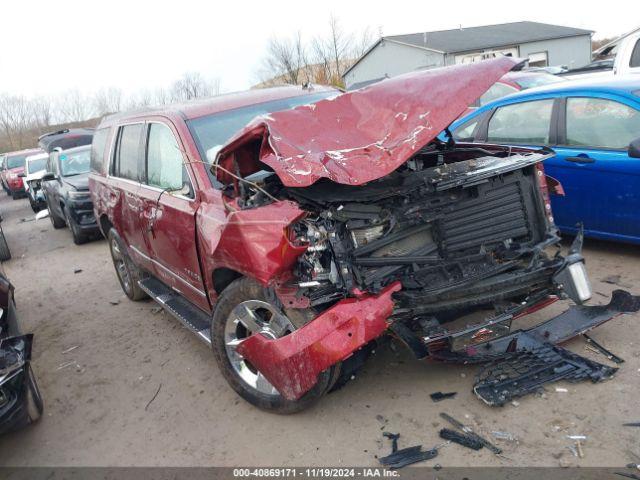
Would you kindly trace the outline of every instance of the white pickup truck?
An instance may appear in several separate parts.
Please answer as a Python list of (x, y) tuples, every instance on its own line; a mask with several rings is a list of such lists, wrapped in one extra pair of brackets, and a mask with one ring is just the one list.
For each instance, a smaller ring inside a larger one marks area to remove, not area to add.
[(577, 78), (598, 77), (616, 75), (640, 74), (640, 28), (619, 37), (613, 41), (606, 44), (594, 52), (594, 61), (585, 67), (574, 69), (560, 75), (567, 78)]

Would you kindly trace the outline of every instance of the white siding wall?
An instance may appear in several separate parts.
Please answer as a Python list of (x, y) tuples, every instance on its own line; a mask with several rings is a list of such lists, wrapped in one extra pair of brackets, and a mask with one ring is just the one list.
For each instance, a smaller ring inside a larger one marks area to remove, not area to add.
[(442, 66), (444, 61), (442, 54), (383, 40), (372, 50), (352, 69), (345, 76), (345, 83), (347, 88), (356, 83), (381, 78), (386, 76), (390, 77), (427, 67)]
[(520, 57), (527, 58), (530, 53), (534, 53), (548, 51), (548, 61), (550, 66), (565, 65), (571, 68), (576, 68), (581, 67), (591, 62), (591, 38), (589, 35), (574, 37), (521, 44), (520, 47)]

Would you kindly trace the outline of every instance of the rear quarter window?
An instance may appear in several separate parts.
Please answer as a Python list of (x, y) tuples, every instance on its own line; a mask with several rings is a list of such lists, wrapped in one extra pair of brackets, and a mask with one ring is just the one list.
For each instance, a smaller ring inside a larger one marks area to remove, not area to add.
[(93, 173), (104, 174), (106, 170), (105, 167), (105, 150), (110, 130), (109, 128), (96, 129), (92, 142), (90, 158), (90, 168)]

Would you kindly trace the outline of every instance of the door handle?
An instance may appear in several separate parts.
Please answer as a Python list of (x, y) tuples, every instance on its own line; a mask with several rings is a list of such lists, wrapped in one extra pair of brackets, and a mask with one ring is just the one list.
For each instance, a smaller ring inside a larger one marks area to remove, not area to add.
[(565, 157), (565, 161), (566, 161), (574, 163), (586, 164), (595, 163), (595, 159), (585, 156), (576, 156), (574, 157)]

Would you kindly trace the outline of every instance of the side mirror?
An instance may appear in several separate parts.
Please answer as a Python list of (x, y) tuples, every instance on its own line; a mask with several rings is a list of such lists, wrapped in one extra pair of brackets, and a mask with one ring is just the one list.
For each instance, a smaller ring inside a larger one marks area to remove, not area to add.
[(43, 181), (47, 181), (56, 180), (56, 178), (55, 174), (51, 172), (48, 172), (44, 174), (41, 179)]
[(640, 138), (637, 138), (631, 142), (628, 148), (628, 153), (629, 157), (636, 158), (640, 158)]
[(22, 173), (20, 173), (19, 172), (18, 177), (22, 178), (26, 177), (26, 175), (23, 171)]

